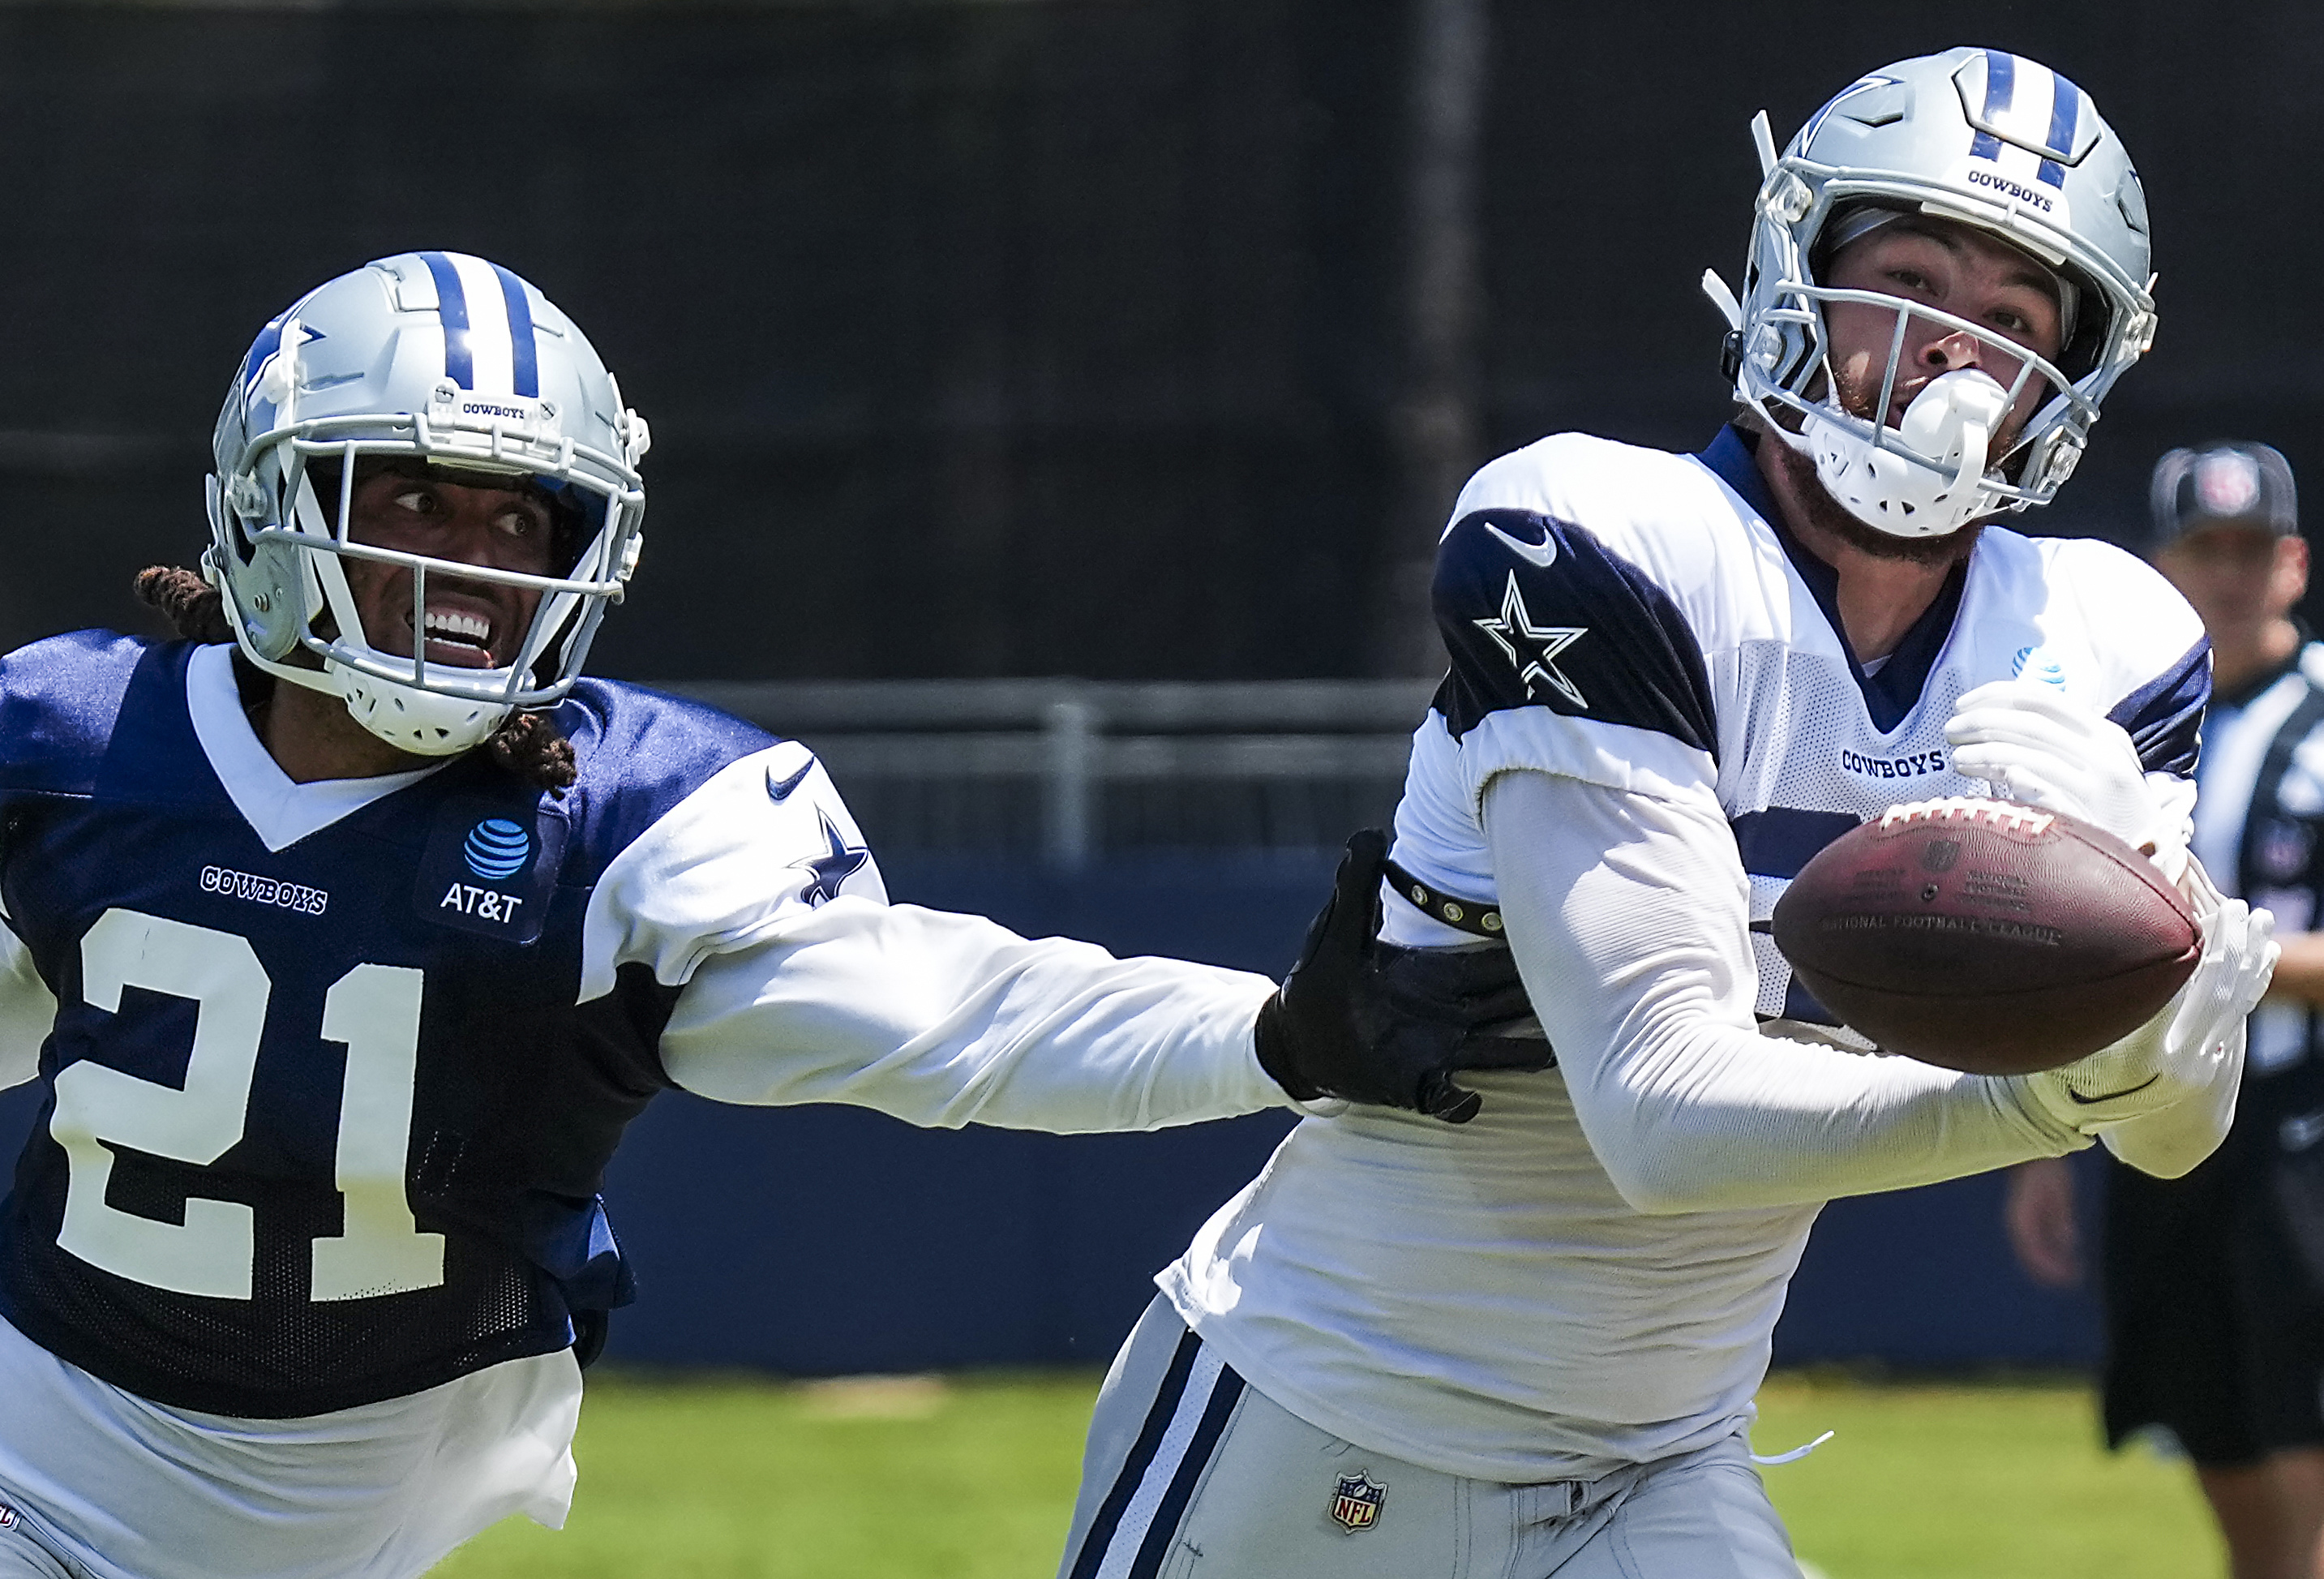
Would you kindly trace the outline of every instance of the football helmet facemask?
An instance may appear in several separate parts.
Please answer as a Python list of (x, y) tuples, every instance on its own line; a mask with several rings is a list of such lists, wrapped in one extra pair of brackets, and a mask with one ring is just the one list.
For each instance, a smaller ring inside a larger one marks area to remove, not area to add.
[[(2034, 61), (2002, 51), (1965, 48), (1892, 64), (1858, 80), (1818, 111), (1778, 157), (1763, 113), (1752, 124), (1763, 171), (1741, 301), (1711, 272), (1703, 287), (1727, 315), (1738, 402), (1764, 414), (1772, 433), (1813, 459), (1825, 487), (1855, 518), (1895, 537), (1941, 536), (1985, 516), (2048, 503), (2076, 466), (2107, 392), (2151, 345), (2155, 323), (2144, 189), (2118, 139), (2073, 83)], [(1818, 277), (1837, 246), (1877, 224), (1879, 212), (1925, 215), (1980, 228), (2044, 263), (2060, 281), (2063, 346), (2055, 362), (2037, 357), (1984, 325), (1881, 291), (1833, 289)], [(1836, 300), (1886, 308), (1898, 314), (1874, 417), (1860, 417), (1841, 404), (1823, 309)], [(1960, 369), (1930, 381), (1894, 428), (1885, 424), (1911, 317), (1971, 337), (2019, 369), (2006, 388), (1979, 369)], [(2037, 378), (2047, 396), (2005, 450), (1993, 442), (2016, 397)]]
[[(215, 434), (208, 503), (213, 540), (203, 562), (244, 654), (276, 679), (344, 697), (352, 716), (375, 736), (420, 755), (451, 755), (482, 743), (514, 709), (550, 706), (572, 688), (607, 605), (620, 598), (641, 551), (644, 494), (638, 469), (650, 436), (578, 328), (530, 284), (495, 264), (466, 254), (425, 251), (380, 260), (317, 288), (263, 329), (231, 383)], [(556, 574), (530, 574), (404, 551), (353, 539), (350, 519), (357, 478), (383, 465), (540, 496), (557, 524)], [(364, 627), (342, 561), (380, 561), (410, 572), (415, 626), (425, 626), (429, 583), (493, 583), (533, 593), (535, 611), (504, 666), (475, 668), (428, 661), (425, 629), (411, 632), (410, 656), (386, 651)]]

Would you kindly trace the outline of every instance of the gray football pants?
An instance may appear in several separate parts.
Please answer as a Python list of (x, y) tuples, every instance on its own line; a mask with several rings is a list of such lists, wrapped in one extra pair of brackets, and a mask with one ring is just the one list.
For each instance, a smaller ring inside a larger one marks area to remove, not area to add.
[(1157, 1297), (1117, 1357), (1093, 1412), (1079, 1497), (1058, 1579), (1800, 1579), (1786, 1536), (1738, 1436), (1696, 1452), (1582, 1482), (1508, 1484), (1445, 1475), (1368, 1451), (1304, 1423), (1250, 1387), (1188, 1331), (1165, 1299)]

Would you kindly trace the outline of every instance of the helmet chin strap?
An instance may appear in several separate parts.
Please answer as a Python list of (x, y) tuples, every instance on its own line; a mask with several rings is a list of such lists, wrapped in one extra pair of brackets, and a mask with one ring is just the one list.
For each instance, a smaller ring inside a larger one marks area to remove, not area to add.
[(1862, 421), (1840, 416), (1829, 405), (1811, 411), (1794, 444), (1810, 451), (1825, 490), (1855, 517), (1880, 531), (1904, 539), (1947, 535), (1997, 507), (1983, 483), (1996, 433), (2008, 408), (2008, 392), (1978, 368), (1945, 373), (1927, 384), (1906, 408), (1895, 435), (1898, 444), (1937, 463), (1931, 465), (1876, 444)]

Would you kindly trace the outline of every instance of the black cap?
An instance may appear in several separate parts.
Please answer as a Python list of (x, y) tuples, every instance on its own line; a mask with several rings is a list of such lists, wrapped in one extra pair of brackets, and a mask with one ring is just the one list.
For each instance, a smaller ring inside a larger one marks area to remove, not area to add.
[(2268, 446), (2254, 442), (2221, 441), (2169, 451), (2155, 465), (2151, 485), (2153, 532), (2151, 547), (2158, 549), (2187, 533), (2215, 524), (2229, 522), (2258, 528), (2281, 537), (2298, 534), (2296, 494), (2291, 467), (2281, 453)]

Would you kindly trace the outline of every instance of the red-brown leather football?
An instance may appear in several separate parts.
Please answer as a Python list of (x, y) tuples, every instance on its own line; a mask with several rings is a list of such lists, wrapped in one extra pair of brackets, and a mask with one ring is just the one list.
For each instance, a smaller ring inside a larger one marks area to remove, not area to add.
[(2116, 837), (2081, 820), (2005, 801), (1957, 798), (1898, 806), (1840, 837), (1808, 862), (1775, 907), (1773, 937), (1803, 985), (1840, 1020), (1889, 1051), (1960, 1071), (1987, 1075), (2027, 1073), (2058, 1067), (2120, 1039), (2161, 1011), (2196, 968), (2202, 942), (2188, 905), (2145, 857)]

